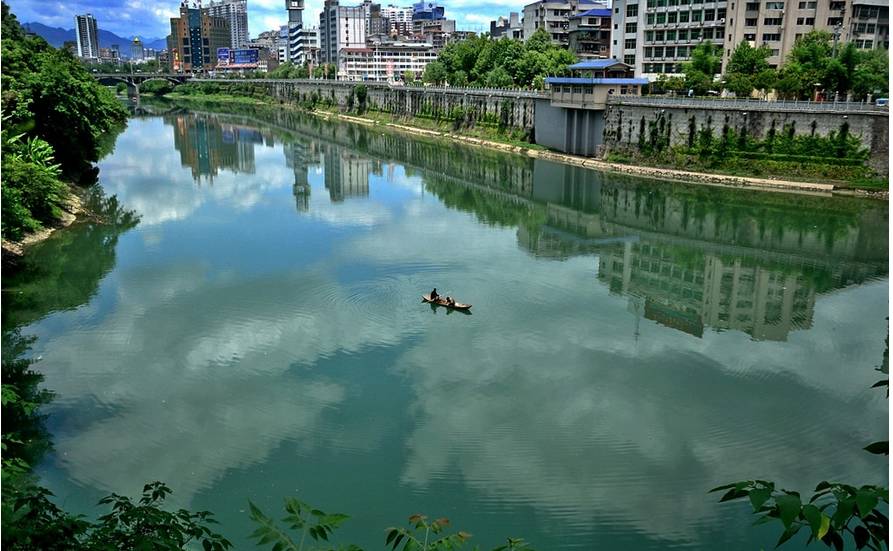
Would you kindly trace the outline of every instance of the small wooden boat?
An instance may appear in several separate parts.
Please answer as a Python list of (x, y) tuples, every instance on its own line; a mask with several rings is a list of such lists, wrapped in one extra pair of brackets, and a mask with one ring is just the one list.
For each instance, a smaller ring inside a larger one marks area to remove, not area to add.
[(471, 304), (467, 304), (456, 302), (452, 304), (447, 303), (444, 297), (439, 297), (435, 300), (432, 300), (430, 294), (422, 295), (422, 301), (428, 303), (446, 307), (447, 308), (464, 311), (468, 311), (472, 306)]

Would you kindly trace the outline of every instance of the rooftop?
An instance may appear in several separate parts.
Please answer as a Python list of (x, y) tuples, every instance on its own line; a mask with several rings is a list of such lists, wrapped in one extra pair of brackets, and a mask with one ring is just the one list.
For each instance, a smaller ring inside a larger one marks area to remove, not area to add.
[(611, 10), (606, 8), (596, 8), (580, 13), (571, 18), (594, 17), (611, 17)]
[(594, 78), (572, 77), (548, 77), (544, 80), (549, 84), (559, 84), (557, 85), (570, 84), (597, 85), (644, 85), (649, 83), (648, 78)]
[(568, 66), (568, 69), (573, 70), (602, 70), (621, 66), (628, 69), (632, 68), (631, 66), (615, 59), (595, 59), (593, 60), (587, 60)]

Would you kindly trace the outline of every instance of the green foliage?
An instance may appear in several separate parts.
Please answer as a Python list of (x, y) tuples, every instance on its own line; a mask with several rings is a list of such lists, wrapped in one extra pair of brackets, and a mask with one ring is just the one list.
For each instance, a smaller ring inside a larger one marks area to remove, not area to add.
[(336, 513), (332, 514), (326, 513), (294, 498), (285, 498), (285, 509), (287, 514), (282, 520), (287, 523), (290, 529), (298, 532), (301, 537), (297, 543), (289, 536), (288, 532), (279, 527), (275, 521), (263, 513), (256, 505), (249, 501), (250, 515), (251, 520), (257, 524), (258, 528), (251, 534), (251, 538), (256, 539), (258, 545), (273, 544), (273, 551), (291, 550), (296, 551), (303, 551), (306, 538), (309, 534), (315, 545), (324, 542), (328, 543), (329, 538), (338, 527), (350, 517), (344, 514)]
[(36, 137), (24, 138), (24, 134), (11, 135), (5, 127), (2, 131), (2, 168), (3, 172), (2, 195), (2, 219), (0, 225), (3, 237), (18, 239), (28, 232), (34, 231), (58, 218), (61, 214), (61, 208), (69, 193), (67, 185), (61, 180), (60, 165), (55, 163), (53, 148), (45, 141)]
[(694, 90), (696, 95), (704, 95), (712, 88), (715, 75), (719, 73), (721, 66), (721, 49), (711, 42), (703, 41), (691, 51), (691, 60), (682, 64), (685, 76), (686, 88)]
[(140, 93), (153, 94), (153, 95), (162, 96), (174, 91), (174, 85), (170, 82), (166, 80), (162, 80), (149, 80), (140, 84)]
[(429, 63), (422, 77), (426, 83), (499, 88), (527, 87), (542, 88), (545, 76), (565, 74), (568, 66), (576, 61), (575, 57), (565, 49), (552, 44), (547, 32), (541, 28), (525, 42), (506, 38), (491, 40), (482, 36), (451, 43), (442, 50), (436, 61)]
[(884, 97), (888, 92), (889, 70), (889, 52), (884, 49), (874, 49), (861, 52), (859, 56), (859, 60), (853, 71), (853, 92), (858, 99), (866, 98), (869, 94), (875, 97)]
[(290, 62), (287, 62), (280, 65), (275, 69), (265, 74), (266, 78), (277, 79), (300, 79), (309, 78), (310, 74), (309, 68), (305, 65), (295, 65)]
[(386, 529), (386, 547), (396, 551), (402, 547), (402, 551), (446, 551), (462, 548), (467, 540), (471, 539), (471, 534), (460, 531), (456, 533), (440, 535), (449, 524), (449, 520), (445, 518), (440, 518), (429, 522), (427, 516), (416, 514), (409, 517), (408, 522), (410, 528), (392, 527)]
[(54, 49), (41, 38), (24, 35), (15, 17), (4, 2), (2, 12), (4, 36), (2, 43), (3, 70), (2, 89), (2, 111), (9, 117), (8, 124), (26, 131), (28, 135), (42, 138), (52, 146), (64, 172), (72, 175), (82, 171), (99, 158), (100, 136), (126, 120), (127, 112), (110, 91), (97, 83), (89, 72), (68, 51)]
[(888, 520), (882, 510), (888, 502), (888, 488), (870, 485), (858, 487), (823, 481), (816, 486), (814, 494), (804, 504), (799, 493), (785, 490), (776, 490), (774, 482), (754, 480), (724, 485), (711, 490), (711, 492), (726, 491), (719, 502), (748, 499), (757, 518), (755, 524), (760, 524), (779, 521), (784, 529), (776, 546), (782, 545), (804, 528), (810, 529), (808, 543), (819, 541), (838, 550), (843, 549), (846, 540), (851, 537), (857, 549), (866, 548), (879, 551), (886, 548)]
[(755, 48), (746, 41), (742, 41), (734, 50), (730, 59), (724, 76), (726, 81), (725, 87), (740, 97), (747, 97), (755, 90), (767, 90), (774, 87), (775, 73), (770, 67), (767, 60), (771, 55), (771, 50), (765, 45)]
[(358, 106), (358, 112), (361, 114), (365, 112), (367, 107), (368, 90), (366, 85), (362, 84), (354, 86), (352, 91), (356, 96)]

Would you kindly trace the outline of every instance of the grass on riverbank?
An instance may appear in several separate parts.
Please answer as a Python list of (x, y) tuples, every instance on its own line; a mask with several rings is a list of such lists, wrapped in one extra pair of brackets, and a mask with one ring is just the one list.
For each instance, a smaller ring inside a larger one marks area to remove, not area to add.
[(172, 92), (163, 95), (164, 98), (172, 100), (209, 104), (221, 103), (230, 104), (257, 105), (265, 105), (270, 103), (253, 97), (224, 94), (205, 95), (185, 94)]
[(856, 190), (881, 191), (888, 189), (888, 180), (879, 176), (869, 167), (861, 165), (842, 165), (761, 159), (747, 159), (735, 157), (707, 162), (690, 155), (677, 155), (670, 157), (666, 155), (654, 154), (648, 156), (625, 152), (610, 152), (605, 157), (605, 162), (634, 166), (644, 166), (741, 177), (759, 178), (811, 183), (816, 182), (831, 184), (836, 188)]

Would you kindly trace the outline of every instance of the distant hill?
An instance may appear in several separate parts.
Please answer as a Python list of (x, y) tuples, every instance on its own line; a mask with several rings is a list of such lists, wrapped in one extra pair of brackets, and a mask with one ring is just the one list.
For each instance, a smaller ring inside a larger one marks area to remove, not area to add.
[[(43, 38), (51, 45), (58, 48), (66, 41), (76, 41), (75, 29), (65, 29), (58, 27), (50, 27), (38, 22), (24, 23), (23, 26), (27, 31), (32, 32)], [(100, 28), (98, 35), (100, 47), (107, 48), (117, 44), (121, 52), (122, 57), (129, 58), (131, 38), (125, 38)], [(160, 50), (166, 48), (166, 38), (147, 38), (142, 39), (145, 47)]]

